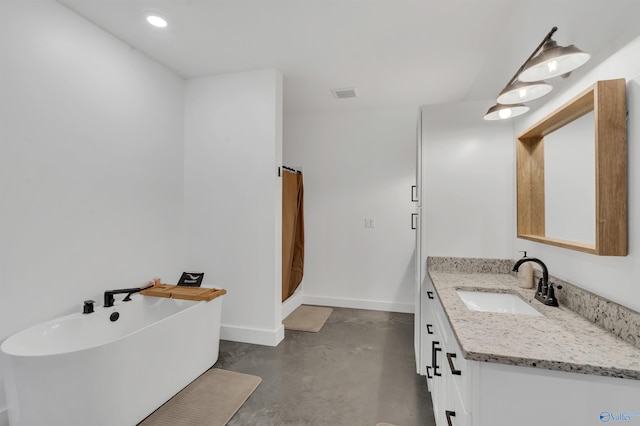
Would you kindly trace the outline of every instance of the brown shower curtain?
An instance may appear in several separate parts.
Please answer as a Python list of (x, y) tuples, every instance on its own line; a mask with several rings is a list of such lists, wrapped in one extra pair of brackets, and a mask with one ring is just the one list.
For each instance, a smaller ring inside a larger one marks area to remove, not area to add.
[(304, 261), (304, 227), (303, 204), (303, 179), (302, 174), (292, 173), (284, 170), (282, 180), (283, 184), (282, 209), (282, 301), (284, 301), (293, 294), (299, 285), (303, 277)]

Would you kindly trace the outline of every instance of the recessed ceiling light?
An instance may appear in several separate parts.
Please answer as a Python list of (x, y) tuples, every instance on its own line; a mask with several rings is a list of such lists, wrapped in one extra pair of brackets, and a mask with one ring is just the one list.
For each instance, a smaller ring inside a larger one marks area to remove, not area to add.
[(163, 17), (156, 15), (148, 15), (146, 18), (147, 22), (152, 25), (159, 28), (163, 28), (167, 27), (168, 23), (167, 22)]

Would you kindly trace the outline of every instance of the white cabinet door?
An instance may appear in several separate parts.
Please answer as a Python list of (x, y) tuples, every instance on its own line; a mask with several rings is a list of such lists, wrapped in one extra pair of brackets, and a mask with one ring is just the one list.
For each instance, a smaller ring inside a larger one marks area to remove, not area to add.
[(446, 379), (447, 386), (445, 395), (444, 414), (442, 425), (445, 426), (471, 426), (471, 416), (465, 409), (454, 386), (452, 381)]
[(473, 374), (473, 370), (475, 363), (468, 361), (464, 358), (451, 329), (449, 329), (451, 334), (448, 337), (443, 356), (443, 361), (448, 380), (452, 385), (458, 398), (462, 408), (467, 412), (471, 412), (471, 405), (472, 397), (471, 390)]
[(421, 366), (426, 377), (429, 390), (432, 389), (433, 366), (434, 362), (433, 349), (433, 342), (438, 340), (438, 331), (435, 323), (434, 310), (438, 303), (437, 297), (428, 276), (423, 280), (423, 290), (421, 295), (422, 303), (422, 310), (421, 343), (422, 347), (421, 362)]
[(446, 384), (442, 372), (442, 349), (440, 341), (434, 339), (431, 346), (432, 352), (432, 364), (427, 369), (427, 379), (430, 384), (430, 388), (431, 392), (433, 409), (436, 425), (441, 425), (446, 424), (445, 415), (446, 393)]
[(596, 426), (606, 424), (640, 424), (640, 381), (634, 380), (547, 370), (537, 368), (478, 362), (474, 362), (479, 370), (478, 379), (473, 388), (473, 406), (472, 410), (474, 426), (569, 426)]

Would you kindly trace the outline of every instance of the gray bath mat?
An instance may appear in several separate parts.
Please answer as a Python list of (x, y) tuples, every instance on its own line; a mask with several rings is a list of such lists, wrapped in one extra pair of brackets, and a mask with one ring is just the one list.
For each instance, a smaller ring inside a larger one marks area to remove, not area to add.
[(288, 316), (284, 319), (283, 323), (286, 329), (291, 330), (313, 332), (318, 332), (323, 326), (333, 310), (332, 308), (315, 306), (301, 305)]
[(159, 408), (137, 426), (224, 426), (244, 403), (262, 381), (260, 377), (224, 370), (217, 368), (212, 368), (199, 377)]

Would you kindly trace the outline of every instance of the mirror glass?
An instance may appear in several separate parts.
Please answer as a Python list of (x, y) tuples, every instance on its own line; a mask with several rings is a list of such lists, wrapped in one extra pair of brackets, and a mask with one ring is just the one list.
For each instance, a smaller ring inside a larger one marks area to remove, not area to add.
[(595, 189), (595, 132), (594, 111), (591, 112), (545, 136), (544, 141), (545, 229), (546, 237), (595, 245), (596, 198)]

